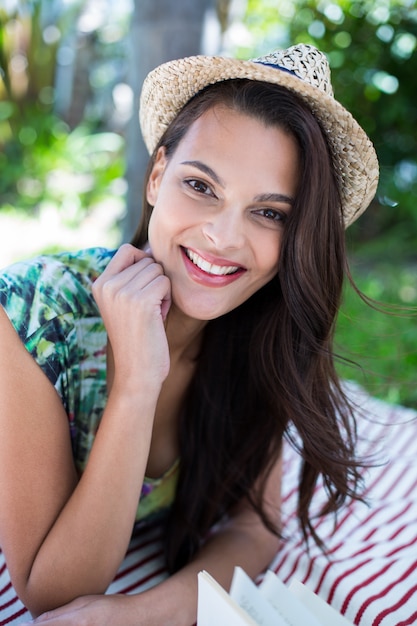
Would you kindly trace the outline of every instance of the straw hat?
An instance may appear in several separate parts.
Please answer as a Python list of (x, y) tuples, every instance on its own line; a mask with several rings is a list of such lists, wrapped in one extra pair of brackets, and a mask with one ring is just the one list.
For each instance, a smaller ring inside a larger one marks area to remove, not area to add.
[(154, 69), (145, 79), (140, 99), (140, 121), (143, 137), (149, 153), (153, 152), (161, 136), (183, 106), (196, 94), (208, 85), (228, 79), (248, 79), (267, 82), (281, 85), (296, 93), (307, 103), (325, 131), (332, 155), (341, 193), (344, 224), (348, 226), (367, 208), (376, 192), (379, 171), (377, 157), (371, 142), (363, 130), (348, 111), (334, 99), (330, 78), (330, 69), (326, 56), (311, 45), (299, 44), (284, 50), (278, 50), (264, 57), (248, 61), (219, 57), (195, 56), (167, 62)]

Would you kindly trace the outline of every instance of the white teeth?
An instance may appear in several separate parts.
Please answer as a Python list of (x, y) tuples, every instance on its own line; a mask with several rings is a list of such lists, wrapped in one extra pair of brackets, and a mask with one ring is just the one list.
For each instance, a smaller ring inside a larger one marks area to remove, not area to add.
[(210, 263), (191, 250), (186, 249), (186, 253), (189, 259), (199, 268), (207, 273), (220, 276), (225, 275), (231, 274), (237, 271), (240, 268), (237, 266), (221, 266)]

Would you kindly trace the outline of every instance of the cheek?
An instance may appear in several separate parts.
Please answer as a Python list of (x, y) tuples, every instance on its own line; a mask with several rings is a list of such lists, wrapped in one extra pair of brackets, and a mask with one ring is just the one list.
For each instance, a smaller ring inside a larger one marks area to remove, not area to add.
[(162, 252), (166, 250), (169, 243), (174, 242), (177, 235), (183, 230), (185, 222), (180, 213), (175, 207), (177, 206), (172, 197), (169, 203), (162, 202), (162, 197), (160, 196), (153, 210), (149, 221), (148, 230), (148, 239), (155, 258), (159, 258)]
[(278, 272), (279, 266), (280, 249), (281, 235), (279, 237), (267, 238), (263, 239), (257, 250), (258, 266), (261, 273), (271, 278)]
[(153, 233), (157, 237), (163, 234), (165, 238), (168, 237), (172, 238), (187, 230), (201, 225), (201, 212), (198, 211), (193, 203), (189, 198), (174, 191), (171, 193), (159, 193), (158, 200), (154, 207), (149, 224), (149, 233)]
[(152, 253), (154, 257), (158, 257), (158, 249), (160, 246), (161, 242), (164, 238), (163, 233), (160, 232), (158, 210), (154, 208), (151, 215), (148, 226), (148, 239), (151, 249)]

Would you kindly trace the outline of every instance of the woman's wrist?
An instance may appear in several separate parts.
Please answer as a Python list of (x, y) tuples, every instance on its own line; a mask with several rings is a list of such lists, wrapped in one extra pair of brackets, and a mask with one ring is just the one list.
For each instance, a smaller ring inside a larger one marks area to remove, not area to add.
[[(136, 610), (141, 611), (135, 615), (141, 618), (146, 615), (145, 626), (193, 626), (196, 622), (197, 590), (196, 586), (192, 585), (185, 587), (181, 584), (177, 585), (176, 575), (137, 595), (137, 606)], [(137, 621), (138, 624), (143, 622)]]
[(160, 393), (161, 385), (158, 381), (146, 380), (141, 380), (134, 383), (120, 377), (113, 379), (109, 395), (109, 402), (114, 405), (118, 406), (120, 410), (126, 409), (130, 411), (133, 409), (135, 414), (140, 407), (141, 413), (146, 412), (154, 413)]

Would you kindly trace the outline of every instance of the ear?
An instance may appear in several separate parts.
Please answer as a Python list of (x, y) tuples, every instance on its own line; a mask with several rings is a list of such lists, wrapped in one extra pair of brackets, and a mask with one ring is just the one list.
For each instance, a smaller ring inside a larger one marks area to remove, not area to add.
[(146, 194), (147, 200), (151, 206), (154, 206), (156, 203), (160, 185), (167, 163), (165, 147), (160, 147), (157, 152), (152, 170), (150, 175), (148, 181), (146, 189)]

